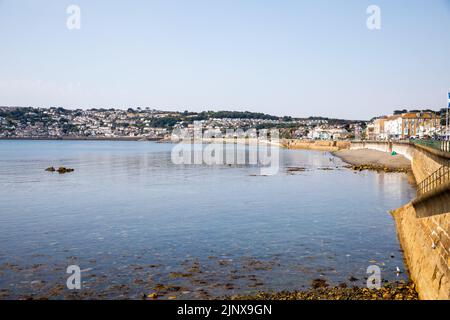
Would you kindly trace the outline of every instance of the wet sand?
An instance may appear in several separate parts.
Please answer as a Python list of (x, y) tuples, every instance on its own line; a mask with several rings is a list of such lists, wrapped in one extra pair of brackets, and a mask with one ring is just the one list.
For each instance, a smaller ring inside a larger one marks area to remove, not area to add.
[(345, 162), (352, 165), (357, 166), (362, 166), (367, 165), (386, 168), (394, 170), (402, 169), (406, 170), (410, 170), (411, 166), (410, 161), (403, 156), (398, 154), (394, 156), (389, 153), (368, 149), (360, 149), (356, 150), (342, 150), (334, 152), (333, 154), (341, 159)]

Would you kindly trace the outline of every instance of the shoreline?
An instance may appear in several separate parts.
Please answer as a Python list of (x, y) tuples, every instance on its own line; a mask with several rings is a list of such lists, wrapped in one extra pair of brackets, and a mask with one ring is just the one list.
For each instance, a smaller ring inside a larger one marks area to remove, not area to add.
[(371, 289), (363, 287), (348, 287), (343, 285), (336, 287), (329, 287), (326, 285), (316, 288), (312, 287), (310, 289), (290, 292), (289, 291), (271, 292), (259, 292), (254, 295), (237, 295), (224, 297), (227, 300), (262, 300), (266, 301), (281, 300), (293, 300), (297, 301), (314, 300), (353, 300), (351, 301), (360, 300), (419, 300), (419, 297), (413, 282), (403, 283), (390, 282), (385, 284), (379, 289)]
[[(301, 301), (314, 300), (349, 300), (353, 301), (360, 300), (420, 300), (419, 295), (413, 282), (395, 281), (384, 282), (379, 288), (369, 288), (361, 286), (349, 286), (344, 283), (334, 286), (329, 286), (324, 279), (315, 279), (309, 288), (290, 291), (281, 290), (277, 291), (258, 291), (253, 293), (241, 294), (237, 293), (229, 295), (211, 295), (205, 294), (202, 300), (221, 300), (228, 301), (251, 300), (262, 300), (266, 301), (289, 300)], [(37, 294), (32, 293), (17, 295), (10, 295), (7, 289), (0, 292), (0, 301), (15, 300), (87, 300), (98, 299), (107, 297), (111, 300), (116, 300), (121, 299), (120, 297), (137, 301), (142, 300), (158, 300), (162, 301), (175, 300), (185, 300), (184, 293), (181, 286), (173, 285), (165, 285), (159, 284), (155, 290), (141, 290), (130, 294), (130, 288), (125, 285), (112, 290), (108, 289), (98, 292), (87, 290), (80, 292), (70, 293), (64, 292), (64, 285), (56, 285), (49, 289), (44, 290)]]
[(394, 155), (380, 151), (368, 149), (364, 149), (352, 150), (348, 149), (346, 150), (341, 150), (332, 152), (332, 155), (337, 157), (347, 164), (351, 165), (354, 170), (371, 170), (391, 172), (404, 172), (406, 173), (411, 171), (411, 162), (403, 156), (398, 154)]
[(54, 137), (56, 138), (48, 137), (0, 137), (0, 141), (28, 141), (26, 140), (33, 141), (160, 141), (164, 138), (157, 138), (135, 137)]
[(281, 145), (287, 149), (296, 150), (309, 150), (324, 151), (333, 152), (341, 150), (350, 148), (351, 142), (350, 140), (335, 141), (327, 140), (310, 140), (288, 139), (283, 139), (279, 141), (281, 141)]

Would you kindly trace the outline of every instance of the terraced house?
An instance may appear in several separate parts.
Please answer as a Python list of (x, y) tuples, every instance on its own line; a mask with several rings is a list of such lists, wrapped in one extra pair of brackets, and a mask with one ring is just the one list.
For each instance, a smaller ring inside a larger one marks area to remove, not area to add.
[(422, 138), (428, 136), (430, 137), (436, 134), (440, 131), (440, 124), (441, 120), (440, 115), (433, 112), (420, 112), (416, 113), (410, 113), (402, 114), (401, 119), (401, 138), (405, 139), (413, 137)]
[(417, 112), (410, 112), (380, 117), (368, 124), (366, 134), (369, 140), (387, 140), (391, 139), (395, 140), (415, 138), (420, 138), (435, 137), (442, 134), (441, 117), (438, 113), (430, 111), (421, 111)]

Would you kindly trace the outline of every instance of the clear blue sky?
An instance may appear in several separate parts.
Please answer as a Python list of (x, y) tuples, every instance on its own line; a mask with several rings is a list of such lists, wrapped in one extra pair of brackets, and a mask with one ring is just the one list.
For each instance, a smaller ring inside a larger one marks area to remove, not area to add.
[[(340, 0), (291, 1), (241, 0), (162, 0), (158, 1), (50, 0), (0, 0), (0, 105), (83, 107), (147, 107), (171, 110), (248, 110), (280, 115), (304, 116), (317, 115), (355, 119), (368, 119), (375, 115), (386, 114), (397, 108), (440, 108), (446, 106), (446, 91), (450, 89), (450, 0)], [(66, 7), (75, 3), (81, 7), (82, 28), (78, 32), (66, 29)], [(380, 31), (371, 31), (366, 28), (367, 8), (371, 3), (381, 7), (382, 27)]]

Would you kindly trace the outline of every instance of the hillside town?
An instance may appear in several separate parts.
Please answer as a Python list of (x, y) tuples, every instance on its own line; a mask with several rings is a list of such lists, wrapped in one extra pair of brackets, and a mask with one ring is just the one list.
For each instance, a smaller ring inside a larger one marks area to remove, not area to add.
[(0, 138), (42, 139), (136, 139), (155, 140), (168, 138), (173, 130), (184, 128), (193, 131), (194, 123), (201, 124), (203, 129), (217, 129), (224, 133), (228, 129), (242, 129), (246, 130), (252, 128), (261, 129), (278, 128), (281, 138), (317, 140), (343, 140), (347, 139), (386, 140), (425, 139), (439, 139), (445, 135), (445, 114), (442, 110), (437, 112), (430, 110), (404, 110), (396, 111), (391, 115), (380, 116), (368, 121), (333, 119), (318, 117), (303, 118), (281, 117), (260, 113), (227, 111), (185, 112), (162, 111), (148, 108), (110, 109), (69, 110), (62, 108), (0, 107)]

